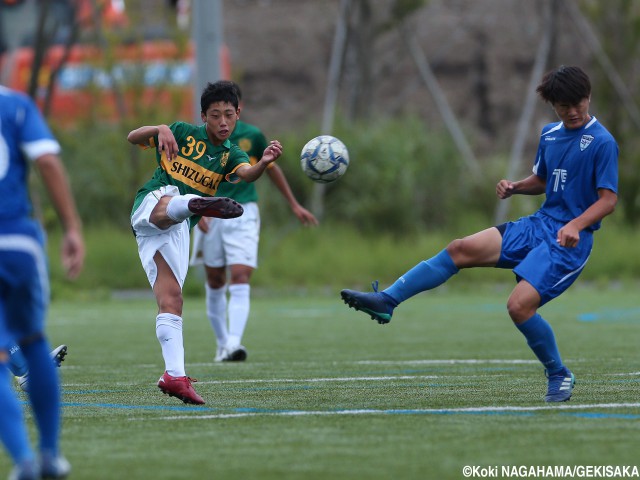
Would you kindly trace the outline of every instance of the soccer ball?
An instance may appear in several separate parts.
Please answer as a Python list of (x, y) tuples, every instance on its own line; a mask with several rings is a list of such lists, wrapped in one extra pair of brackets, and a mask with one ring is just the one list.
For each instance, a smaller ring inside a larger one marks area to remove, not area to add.
[(349, 164), (349, 155), (346, 146), (338, 139), (329, 135), (320, 135), (310, 140), (303, 148), (301, 154), (301, 166), (304, 173), (315, 182), (322, 183), (329, 183), (334, 181), (341, 177), (346, 171)]

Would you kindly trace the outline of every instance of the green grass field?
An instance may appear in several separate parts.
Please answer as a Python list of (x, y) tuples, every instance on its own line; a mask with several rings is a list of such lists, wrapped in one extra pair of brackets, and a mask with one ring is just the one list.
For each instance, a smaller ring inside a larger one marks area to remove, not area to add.
[[(62, 368), (64, 415), (63, 451), (74, 466), (73, 479), (117, 479), (461, 479), (464, 466), (640, 465), (637, 440), (640, 433), (640, 361), (637, 344), (640, 319), (637, 286), (610, 288), (575, 287), (540, 311), (553, 325), (565, 361), (578, 377), (572, 401), (555, 406), (542, 402), (547, 381), (520, 333), (511, 324), (504, 305), (511, 287), (487, 286), (480, 293), (451, 288), (420, 295), (399, 307), (390, 325), (380, 326), (361, 313), (347, 308), (337, 296), (302, 296), (254, 295), (250, 320), (244, 341), (250, 356), (244, 364), (213, 364), (214, 338), (204, 314), (204, 299), (190, 298), (185, 301), (185, 341), (188, 374), (198, 379), (196, 389), (208, 403), (191, 407), (160, 393), (155, 384), (164, 367), (154, 331), (155, 303), (152, 298), (95, 302), (54, 302), (50, 312), (49, 333), (52, 345), (68, 343), (70, 352)], [(0, 456), (0, 478), (10, 469), (5, 453)]]

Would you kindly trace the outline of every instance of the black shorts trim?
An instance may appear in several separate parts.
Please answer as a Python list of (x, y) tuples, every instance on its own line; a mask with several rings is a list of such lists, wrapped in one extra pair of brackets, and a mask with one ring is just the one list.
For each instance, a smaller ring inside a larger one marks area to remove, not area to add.
[(506, 232), (507, 223), (502, 223), (504, 224), (496, 225), (495, 228), (497, 228), (501, 235), (502, 236), (504, 236), (505, 230)]

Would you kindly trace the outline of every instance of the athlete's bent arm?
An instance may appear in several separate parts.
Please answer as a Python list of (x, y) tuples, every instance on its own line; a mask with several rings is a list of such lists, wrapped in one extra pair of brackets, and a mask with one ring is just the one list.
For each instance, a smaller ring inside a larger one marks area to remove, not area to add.
[(509, 198), (512, 194), (533, 195), (539, 195), (545, 192), (546, 183), (544, 179), (534, 174), (533, 174), (528, 177), (519, 181), (514, 182), (504, 179), (499, 181), (496, 187), (497, 196), (501, 199)]
[(568, 223), (558, 231), (557, 242), (562, 246), (569, 247), (573, 247), (577, 245), (579, 240), (579, 233), (586, 228), (600, 221), (605, 217), (613, 212), (617, 203), (617, 195), (613, 191), (606, 189), (598, 189), (599, 199), (595, 202), (579, 216)]
[(252, 166), (248, 164), (242, 165), (237, 169), (235, 173), (240, 179), (250, 183), (258, 179), (264, 172), (268, 165), (281, 156), (282, 152), (282, 146), (279, 141), (273, 140), (265, 150), (261, 159), (257, 163)]
[(300, 204), (295, 197), (282, 170), (278, 165), (274, 163), (267, 169), (267, 173), (272, 183), (276, 186), (283, 196), (286, 199), (294, 214), (303, 225), (317, 225), (318, 221), (313, 214), (303, 207)]
[(169, 159), (174, 159), (178, 153), (178, 146), (173, 133), (167, 125), (162, 124), (155, 126), (143, 126), (130, 132), (126, 140), (135, 145), (149, 146), (149, 139), (157, 135), (158, 137), (158, 149), (161, 151), (165, 151)]
[(74, 278), (78, 276), (83, 267), (85, 250), (81, 228), (81, 221), (77, 211), (65, 169), (58, 155), (50, 154), (45, 154), (35, 160), (35, 165), (38, 170), (62, 225), (64, 230), (61, 255), (63, 265), (69, 278)]

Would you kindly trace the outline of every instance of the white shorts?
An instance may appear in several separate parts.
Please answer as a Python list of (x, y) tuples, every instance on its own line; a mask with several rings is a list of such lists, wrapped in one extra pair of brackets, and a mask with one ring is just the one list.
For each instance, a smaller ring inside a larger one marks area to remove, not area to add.
[(149, 221), (150, 214), (162, 196), (179, 196), (178, 188), (174, 186), (166, 186), (148, 194), (133, 214), (131, 218), (131, 224), (136, 236), (138, 246), (139, 256), (151, 287), (153, 288), (157, 275), (157, 268), (153, 257), (158, 250), (170, 267), (182, 289), (188, 269), (189, 249), (190, 245), (189, 224), (189, 219), (163, 230)]
[(223, 219), (211, 218), (209, 222), (209, 229), (206, 234), (196, 226), (193, 230), (194, 241), (190, 265), (198, 265), (203, 263), (207, 266), (216, 268), (231, 265), (245, 265), (255, 269), (258, 265), (258, 248), (260, 228), (260, 216), (257, 202), (243, 203), (244, 213), (239, 217), (231, 219)]

